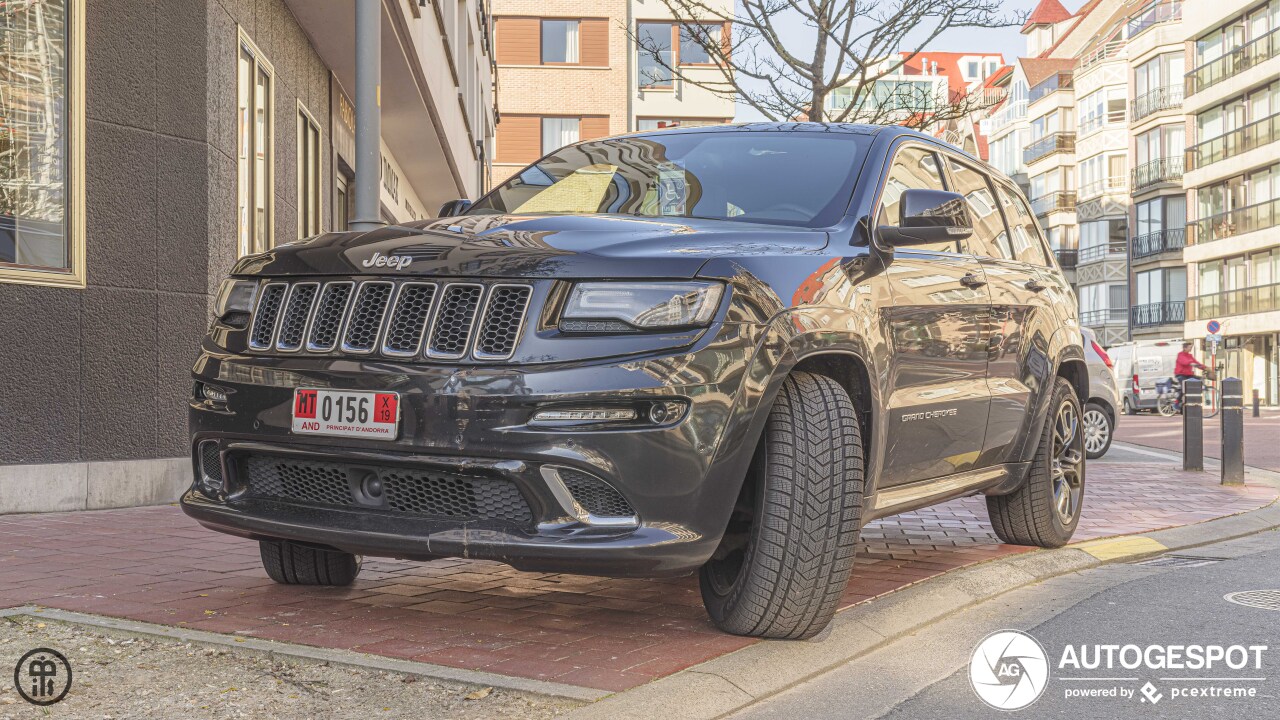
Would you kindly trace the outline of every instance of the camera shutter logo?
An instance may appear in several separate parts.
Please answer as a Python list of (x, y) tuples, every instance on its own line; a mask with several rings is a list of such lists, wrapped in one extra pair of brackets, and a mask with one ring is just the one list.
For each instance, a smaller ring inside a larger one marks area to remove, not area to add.
[(21, 696), (29, 703), (44, 706), (55, 704), (63, 699), (70, 689), (72, 682), (72, 672), (69, 662), (60, 652), (46, 648), (37, 648), (23, 655), (14, 670), (14, 679), (15, 687)]
[(1003, 630), (992, 633), (982, 640), (974, 650), (969, 667), (970, 683), (976, 695), (988, 706), (1001, 710), (1017, 710), (1028, 706), (1038, 700), (1047, 685), (1049, 674), (1049, 664), (1047, 654), (1039, 642), (1027, 634), (1014, 630)]

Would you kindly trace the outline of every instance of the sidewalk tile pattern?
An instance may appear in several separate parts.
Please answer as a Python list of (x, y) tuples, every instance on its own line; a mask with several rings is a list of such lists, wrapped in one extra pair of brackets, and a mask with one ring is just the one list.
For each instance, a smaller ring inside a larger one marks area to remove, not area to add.
[[(609, 690), (624, 690), (749, 645), (754, 641), (717, 632), (702, 610), (696, 579), (635, 580), (521, 572), (495, 562), (448, 559), (424, 563), (378, 559), (368, 561), (358, 582), (351, 589), (289, 588), (274, 585), (261, 571), (256, 544), (205, 530), (171, 506), (108, 511), (0, 516), (0, 607), (31, 604), (196, 629), (342, 649)], [(973, 497), (875, 522), (866, 527), (844, 605), (860, 602), (964, 565), (1030, 550), (1000, 544), (989, 527), (983, 498)], [(1085, 511), (1077, 541), (1196, 522), (1258, 508), (1275, 499), (1276, 492), (1267, 486), (1219, 487), (1210, 475), (1179, 473), (1166, 464), (1123, 465), (1093, 464)]]

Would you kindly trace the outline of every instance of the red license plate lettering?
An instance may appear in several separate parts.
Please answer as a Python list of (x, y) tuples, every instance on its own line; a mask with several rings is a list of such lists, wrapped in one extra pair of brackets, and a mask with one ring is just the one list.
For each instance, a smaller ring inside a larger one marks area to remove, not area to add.
[(397, 409), (398, 399), (395, 394), (379, 393), (375, 395), (374, 421), (381, 423), (395, 423), (397, 419)]
[(317, 390), (298, 390), (295, 397), (295, 403), (294, 414), (295, 418), (315, 419), (317, 410)]

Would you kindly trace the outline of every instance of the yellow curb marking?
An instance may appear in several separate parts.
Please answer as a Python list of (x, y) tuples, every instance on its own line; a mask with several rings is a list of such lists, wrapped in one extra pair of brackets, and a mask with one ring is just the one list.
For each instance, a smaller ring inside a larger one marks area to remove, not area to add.
[(1151, 538), (1141, 537), (1123, 538), (1090, 541), (1073, 545), (1077, 549), (1081, 550), (1100, 560), (1106, 561), (1131, 556), (1161, 552), (1169, 548)]

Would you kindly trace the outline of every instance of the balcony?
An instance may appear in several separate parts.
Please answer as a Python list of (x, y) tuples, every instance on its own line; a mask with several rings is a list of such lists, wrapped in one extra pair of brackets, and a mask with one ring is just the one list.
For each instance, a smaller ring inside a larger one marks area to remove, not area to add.
[(1080, 74), (1092, 67), (1106, 61), (1120, 57), (1125, 46), (1125, 40), (1115, 40), (1103, 44), (1085, 55), (1080, 57), (1077, 62), (1075, 73)]
[(1027, 100), (1021, 100), (1003, 107), (988, 119), (986, 132), (988, 136), (994, 135), (1010, 125), (1025, 118), (1027, 113)]
[(1161, 302), (1140, 305), (1132, 307), (1132, 327), (1149, 327), (1167, 324), (1185, 322), (1185, 301), (1165, 301)]
[(1280, 311), (1280, 282), (1263, 286), (1258, 286), (1226, 291), (1188, 298), (1187, 321), (1193, 321), (1273, 311)]
[(1028, 164), (1053, 154), (1063, 152), (1075, 152), (1075, 133), (1059, 131), (1045, 136), (1025, 147), (1023, 153), (1023, 164)]
[(1200, 168), (1280, 140), (1280, 112), (1213, 138), (1194, 145), (1187, 150), (1186, 159), (1188, 170)]
[(1202, 244), (1273, 227), (1280, 223), (1280, 198), (1202, 218), (1188, 224), (1189, 235), (1188, 244)]
[(1179, 84), (1156, 88), (1133, 100), (1131, 104), (1132, 120), (1136, 122), (1148, 116), (1161, 111), (1181, 109), (1184, 97), (1184, 86)]
[(1132, 188), (1135, 193), (1161, 183), (1180, 182), (1183, 175), (1183, 156), (1171, 156), (1153, 160), (1137, 166), (1132, 170)]
[(1109, 325), (1128, 325), (1129, 317), (1129, 308), (1110, 308), (1097, 310), (1083, 311), (1080, 316), (1080, 323), (1085, 326), (1094, 328)]
[(1071, 72), (1060, 72), (1052, 75), (1038, 83), (1029, 90), (1028, 97), (1028, 103), (1033, 103), (1042, 98), (1059, 90), (1065, 90), (1072, 89), (1073, 85), (1073, 76)]
[(1079, 199), (1082, 200), (1106, 194), (1128, 194), (1128, 177), (1122, 176), (1112, 176), (1082, 184), (1079, 189)]
[(1123, 258), (1127, 249), (1125, 243), (1120, 242), (1081, 247), (1078, 252), (1078, 264), (1083, 265), (1088, 263), (1101, 261), (1113, 257)]
[(1207, 62), (1186, 74), (1186, 94), (1191, 95), (1206, 89), (1261, 63), (1275, 56), (1280, 48), (1280, 35), (1276, 35), (1279, 30), (1272, 31), (1228, 52), (1222, 56)]
[(1071, 270), (1077, 267), (1078, 263), (1078, 251), (1075, 249), (1055, 249), (1053, 251), (1061, 268), (1065, 270)]
[(1161, 0), (1148, 4), (1138, 11), (1130, 15), (1127, 22), (1127, 37), (1132, 40), (1136, 36), (1151, 28), (1163, 23), (1180, 21), (1182, 15), (1181, 0)]
[(1031, 201), (1033, 211), (1039, 216), (1047, 215), (1054, 212), (1069, 212), (1074, 211), (1076, 204), (1076, 192), (1059, 191), (1050, 193), (1036, 198)]
[(1169, 252), (1180, 252), (1185, 245), (1186, 228), (1167, 228), (1159, 231), (1134, 237), (1131, 242), (1131, 253), (1134, 260), (1150, 257)]

